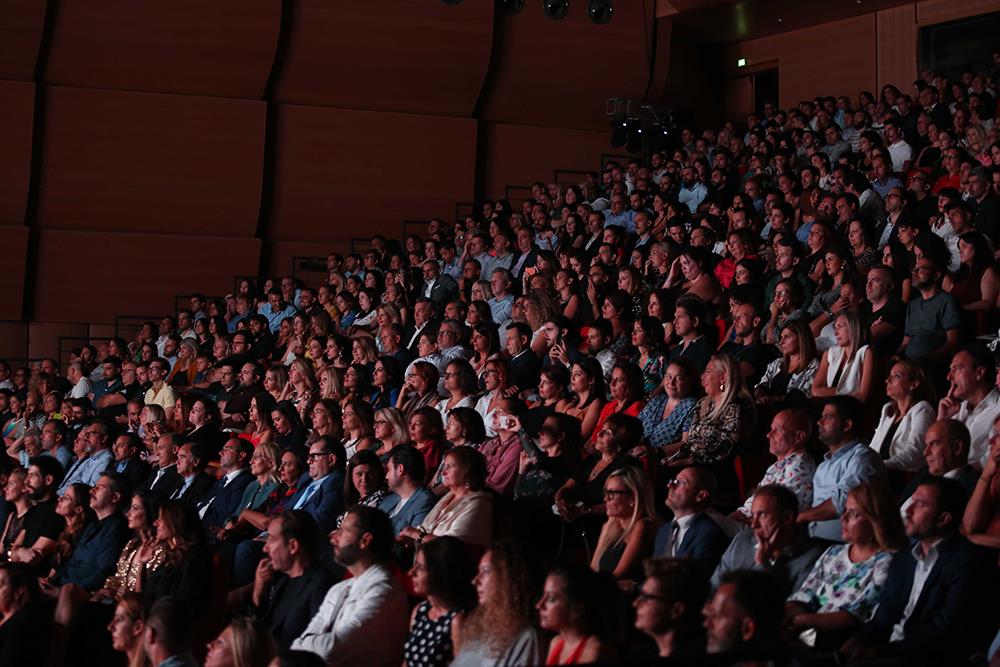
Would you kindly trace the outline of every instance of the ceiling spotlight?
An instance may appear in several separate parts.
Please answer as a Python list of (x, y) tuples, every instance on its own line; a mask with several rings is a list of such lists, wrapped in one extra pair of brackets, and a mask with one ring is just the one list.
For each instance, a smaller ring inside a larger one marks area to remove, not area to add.
[(615, 120), (612, 124), (612, 130), (611, 145), (614, 147), (619, 148), (626, 145), (628, 136), (628, 123), (624, 120)]
[(524, 0), (500, 0), (500, 4), (503, 11), (509, 15), (513, 15), (518, 13), (524, 8)]
[(597, 24), (603, 25), (608, 23), (612, 18), (614, 10), (611, 0), (590, 0), (587, 12), (591, 21)]
[(643, 128), (637, 125), (630, 128), (627, 133), (627, 150), (631, 153), (636, 153), (642, 150), (643, 146)]
[(569, 10), (569, 0), (543, 0), (542, 4), (543, 8), (543, 11), (548, 18), (555, 20), (563, 19), (567, 14)]

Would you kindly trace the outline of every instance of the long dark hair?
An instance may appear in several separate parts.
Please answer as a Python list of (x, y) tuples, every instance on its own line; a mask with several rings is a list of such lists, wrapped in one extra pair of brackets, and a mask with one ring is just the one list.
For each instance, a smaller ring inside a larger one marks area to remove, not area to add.
[(451, 536), (445, 536), (423, 543), (419, 548), (419, 552), (423, 553), (428, 583), (428, 593), (437, 597), (451, 610), (469, 610), (475, 606), (475, 590), (471, 582), (475, 575), (476, 565), (466, 545), (458, 538)]

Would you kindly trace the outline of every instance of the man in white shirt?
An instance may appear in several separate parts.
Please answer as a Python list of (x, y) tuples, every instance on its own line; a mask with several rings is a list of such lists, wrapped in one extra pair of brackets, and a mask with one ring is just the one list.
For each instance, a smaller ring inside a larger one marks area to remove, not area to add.
[(83, 365), (79, 362), (72, 362), (67, 369), (67, 378), (70, 382), (72, 387), (68, 395), (69, 398), (86, 398), (93, 390), (93, 386), (91, 380), (83, 371)]
[(891, 119), (885, 122), (884, 136), (892, 162), (892, 172), (899, 174), (905, 174), (911, 167), (913, 151), (911, 146), (903, 140), (902, 132), (898, 121)]
[(335, 562), (347, 568), (352, 576), (331, 588), (317, 612), (303, 633), (292, 644), (292, 650), (304, 650), (317, 654), (330, 665), (392, 665), (401, 663), (409, 621), (408, 602), (404, 589), (387, 567), (394, 541), (391, 520), (380, 510), (359, 505), (350, 508), (340, 526), (330, 534)]
[(982, 344), (975, 342), (962, 347), (953, 357), (949, 368), (948, 379), (951, 386), (946, 396), (938, 404), (938, 420), (953, 418), (965, 424), (969, 431), (971, 438), (968, 463), (981, 470), (989, 450), (989, 440), (993, 423), (1000, 414), (1000, 391), (994, 385), (996, 371), (993, 354)]

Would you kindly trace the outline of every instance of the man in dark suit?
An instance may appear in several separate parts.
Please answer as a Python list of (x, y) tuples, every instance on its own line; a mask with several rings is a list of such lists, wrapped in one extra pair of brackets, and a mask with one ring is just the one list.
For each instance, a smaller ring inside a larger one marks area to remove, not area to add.
[(519, 392), (537, 387), (539, 381), (542, 364), (540, 359), (530, 347), (532, 333), (530, 327), (522, 322), (512, 322), (508, 327), (506, 333), (506, 350), (510, 356), (511, 374), (511, 384), (517, 387)]
[(334, 579), (318, 562), (320, 535), (315, 521), (311, 515), (301, 510), (293, 510), (284, 513), (270, 522), (267, 532), (267, 539), (263, 549), (267, 557), (258, 565), (251, 591), (251, 602), (258, 619), (266, 625), (280, 647), (287, 648), (305, 629), (318, 610), (329, 588), (335, 583)]
[(219, 478), (205, 497), (200, 501), (198, 508), (205, 526), (211, 534), (215, 534), (235, 512), (241, 500), (244, 491), (253, 478), (249, 471), (250, 458), (253, 454), (253, 446), (249, 441), (239, 438), (230, 438), (221, 449)]
[(117, 437), (112, 447), (114, 459), (106, 468), (106, 472), (114, 472), (122, 476), (128, 484), (130, 490), (139, 488), (149, 476), (151, 470), (150, 466), (139, 458), (139, 451), (141, 447), (141, 442), (136, 434), (127, 432)]
[(655, 540), (654, 555), (681, 558), (691, 558), (704, 567), (706, 574), (713, 572), (729, 542), (727, 535), (706, 512), (711, 503), (718, 483), (712, 472), (704, 468), (695, 466), (683, 469), (670, 481), (666, 504), (673, 513), (673, 520), (659, 528)]
[(207, 456), (198, 444), (186, 441), (179, 449), (177, 453), (177, 472), (182, 479), (169, 498), (183, 501), (197, 507), (198, 503), (204, 499), (214, 485), (214, 480), (204, 470), (207, 463)]
[(448, 301), (457, 297), (458, 293), (458, 285), (451, 276), (440, 273), (440, 266), (436, 260), (426, 260), (422, 266), (424, 282), (420, 290), (420, 296), (430, 300), (439, 313)]
[(182, 481), (177, 471), (177, 453), (182, 442), (179, 436), (171, 434), (163, 434), (157, 440), (154, 446), (154, 452), (157, 458), (157, 468), (140, 487), (141, 490), (149, 491), (160, 500), (168, 498)]
[(995, 559), (969, 542), (959, 532), (965, 505), (965, 495), (958, 482), (945, 478), (931, 478), (914, 491), (904, 522), (907, 534), (914, 542), (911, 549), (898, 551), (894, 557), (881, 595), (876, 613), (841, 650), (852, 660), (895, 659), (901, 664), (958, 664), (988, 645), (997, 620)]

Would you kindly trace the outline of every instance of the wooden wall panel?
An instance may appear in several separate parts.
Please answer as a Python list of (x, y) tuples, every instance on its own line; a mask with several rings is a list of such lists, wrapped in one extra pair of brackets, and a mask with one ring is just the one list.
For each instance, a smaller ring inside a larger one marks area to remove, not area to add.
[(17, 320), (22, 317), (26, 270), (27, 266), (26, 261), (29, 231), (27, 227), (21, 226), (8, 227), (0, 225), (0, 320)]
[(27, 358), (28, 348), (28, 324), (20, 321), (0, 321), (0, 358), (15, 366), (23, 364)]
[(32, 80), (36, 66), (44, 26), (45, 14), (48, 0), (3, 0), (0, 4), (0, 79), (26, 81)]
[(876, 40), (875, 13), (732, 45), (726, 49), (726, 67), (735, 67), (738, 58), (747, 58), (751, 63), (773, 61), (778, 61), (780, 106), (786, 108), (796, 105), (799, 101), (819, 95), (847, 95), (855, 100), (860, 90), (875, 91), (876, 77)]
[(279, 110), (274, 209), (268, 235), (272, 240), (321, 242), (379, 233), (398, 235), (402, 219), (450, 215), (456, 201), (467, 201), (472, 195), (475, 163), (476, 127), (475, 121), (437, 116), (410, 115), (285, 105)]
[(916, 18), (919, 25), (930, 25), (979, 15), (1000, 10), (1000, 0), (922, 0), (916, 3)]
[(0, 81), (0, 156), (0, 225), (24, 225), (26, 207), (30, 175), (35, 87), (33, 83), (23, 82)]
[(651, 34), (649, 24), (654, 18), (653, 0), (634, 0), (616, 3), (613, 20), (605, 25), (596, 25), (586, 17), (586, 2), (571, 3), (569, 14), (563, 20), (553, 21), (544, 16), (538, 3), (527, 2), (524, 11), (512, 16), (500, 13), (496, 19), (502, 21), (502, 51), (496, 55), (495, 78), (481, 117), (488, 122), (594, 130), (607, 127), (606, 100), (613, 97), (642, 98), (649, 74), (647, 39)]
[(916, 9), (914, 3), (876, 12), (876, 48), (877, 86), (879, 90), (886, 84), (896, 85), (901, 91), (910, 92), (910, 83), (917, 78), (917, 36)]
[(39, 233), (38, 262), (34, 298), (34, 319), (109, 323), (118, 315), (144, 315), (173, 312), (176, 295), (199, 291), (209, 294), (224, 294), (232, 289), (234, 275), (256, 274), (261, 244), (255, 239), (117, 233), (91, 233), (71, 231), (44, 230)]
[(99, 2), (60, 2), (46, 74), (47, 83), (97, 88), (260, 99), (273, 63), (281, 20), (281, 0), (215, 0), (207, 3), (196, 0), (103, 0)]
[(29, 324), (28, 331), (29, 341), (28, 354), (30, 359), (37, 360), (46, 357), (56, 358), (60, 363), (64, 375), (65, 365), (59, 354), (59, 338), (89, 339), (89, 326), (84, 323), (53, 321), (46, 322), (34, 321)]
[(465, 1), (452, 6), (438, 1), (384, 0), (377, 2), (331, 2), (327, 0), (296, 0), (287, 59), (275, 96), (283, 103), (308, 104), (347, 108), (465, 116), (470, 116), (483, 84), (491, 54), (494, 3), (483, 0)]
[(555, 169), (593, 170), (599, 172), (601, 165), (601, 155), (607, 153), (625, 153), (624, 149), (616, 149), (610, 146), (610, 130), (593, 132), (490, 123), (485, 128), (485, 154), (481, 157), (485, 162), (485, 195), (490, 198), (503, 198), (506, 186), (529, 185), (532, 181), (540, 180), (546, 183), (552, 182)]
[(741, 125), (745, 123), (747, 115), (752, 112), (754, 107), (753, 90), (753, 75), (749, 75), (731, 79), (726, 82), (724, 96), (727, 113), (727, 120), (732, 120)]
[(39, 227), (101, 231), (120, 230), (199, 235), (253, 236), (258, 221), (263, 163), (265, 103), (251, 101), (64, 88), (52, 88), (48, 91), (42, 180), (38, 223)]

